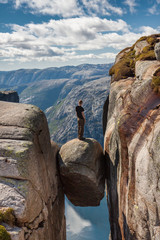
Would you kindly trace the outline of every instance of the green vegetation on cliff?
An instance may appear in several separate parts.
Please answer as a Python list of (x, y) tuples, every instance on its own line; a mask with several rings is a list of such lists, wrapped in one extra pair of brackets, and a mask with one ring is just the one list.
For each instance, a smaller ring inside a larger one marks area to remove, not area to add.
[(0, 240), (11, 240), (11, 236), (10, 235), (6, 230), (4, 226), (0, 225)]
[(141, 61), (148, 60), (156, 60), (155, 54), (154, 51), (154, 47), (155, 45), (158, 41), (157, 37), (160, 37), (160, 34), (155, 34), (157, 35), (152, 35), (148, 37), (144, 37), (139, 39), (135, 44), (143, 40), (147, 40), (145, 41), (149, 44), (148, 45), (144, 47), (141, 53), (136, 56), (136, 61), (141, 60)]
[(0, 210), (0, 224), (3, 222), (11, 226), (13, 226), (15, 223), (14, 210), (11, 208), (3, 208), (1, 209)]
[[(156, 60), (154, 49), (155, 44), (159, 41), (158, 38), (159, 36), (160, 38), (160, 34), (157, 34), (146, 37), (146, 36), (140, 38), (131, 48), (127, 48), (120, 52), (119, 55), (122, 55), (117, 63), (115, 63), (109, 71), (109, 75), (113, 76), (112, 77), (112, 82), (116, 81), (130, 77), (134, 77), (135, 75), (135, 65), (136, 61), (152, 60)], [(146, 41), (146, 45), (139, 54), (136, 55), (135, 46), (142, 41)]]
[(158, 68), (154, 74), (153, 78), (152, 76), (152, 81), (151, 85), (153, 89), (156, 93), (160, 93), (160, 68)]
[[(5, 223), (11, 226), (13, 226), (15, 223), (15, 219), (14, 215), (13, 211), (14, 212), (12, 208), (1, 208), (0, 211), (0, 224)], [(10, 234), (9, 234), (4, 226), (0, 225), (0, 240), (11, 240), (11, 238)]]
[(112, 67), (109, 71), (109, 75), (114, 75), (114, 81), (119, 81), (117, 80), (124, 79), (130, 77), (134, 77), (135, 73), (135, 64), (134, 60), (135, 56), (135, 51), (131, 48), (128, 52), (128, 49), (123, 51), (123, 57), (114, 65)]

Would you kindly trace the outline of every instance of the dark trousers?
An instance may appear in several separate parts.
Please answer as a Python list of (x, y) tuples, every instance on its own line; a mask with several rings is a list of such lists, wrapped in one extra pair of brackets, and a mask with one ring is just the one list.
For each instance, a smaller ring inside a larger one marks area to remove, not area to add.
[(84, 128), (84, 119), (82, 119), (78, 118), (78, 138), (81, 139), (83, 138)]

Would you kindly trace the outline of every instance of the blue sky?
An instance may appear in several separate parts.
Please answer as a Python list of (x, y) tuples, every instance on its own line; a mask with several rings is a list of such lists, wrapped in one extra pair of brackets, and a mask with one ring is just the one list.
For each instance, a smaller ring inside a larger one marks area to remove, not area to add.
[(153, 34), (160, 32), (160, 0), (83, 0), (0, 0), (0, 70), (10, 70), (22, 68), (40, 68), (53, 67), (68, 65), (76, 65), (84, 63), (107, 63), (114, 62), (116, 54), (124, 48), (132, 45), (141, 36)]

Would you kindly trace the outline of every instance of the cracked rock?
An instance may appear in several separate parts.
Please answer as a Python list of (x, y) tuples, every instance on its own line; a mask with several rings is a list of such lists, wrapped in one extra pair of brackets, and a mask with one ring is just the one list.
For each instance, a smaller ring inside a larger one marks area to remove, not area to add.
[[(51, 240), (66, 240), (66, 233), (64, 211), (64, 196), (63, 189), (60, 189), (59, 178), (57, 171), (57, 155), (59, 148), (56, 144), (50, 140), (49, 130), (46, 118), (43, 112), (38, 108), (32, 105), (30, 105), (15, 103), (1, 102), (0, 107), (0, 206), (13, 208), (16, 220), (15, 222), (16, 226), (7, 226), (7, 229), (10, 233), (13, 240), (42, 240), (46, 239)], [(57, 216), (57, 212), (60, 212), (53, 227), (52, 221)], [(56, 204), (57, 209), (53, 208), (53, 204)]]
[(74, 139), (68, 142), (62, 146), (60, 151), (59, 158), (60, 169), (60, 173), (64, 188), (65, 193), (68, 198), (74, 205), (79, 206), (96, 206), (100, 204), (100, 200), (104, 197), (104, 157), (102, 148), (100, 144), (96, 140), (87, 138), (83, 141), (77, 140), (79, 139)]

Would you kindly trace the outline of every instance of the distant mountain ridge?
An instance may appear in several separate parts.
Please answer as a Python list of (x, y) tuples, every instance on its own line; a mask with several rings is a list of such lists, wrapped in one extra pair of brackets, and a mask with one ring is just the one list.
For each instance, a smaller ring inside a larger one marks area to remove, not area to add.
[(55, 79), (68, 78), (72, 79), (76, 78), (77, 79), (81, 79), (85, 77), (97, 76), (101, 76), (106, 74), (105, 70), (108, 69), (109, 64), (81, 64), (83, 65), (75, 66), (54, 67), (43, 69), (22, 69), (11, 71), (0, 71), (0, 85), (10, 86), (14, 86), (17, 84), (25, 84), (33, 82), (35, 82), (43, 80)]
[(101, 121), (103, 105), (108, 93), (110, 79), (108, 76), (108, 71), (112, 64), (100, 64), (96, 65), (92, 64), (83, 64), (78, 66), (68, 66), (56, 68), (38, 69), (22, 69), (8, 72), (0, 71), (0, 90), (16, 90), (20, 97), (20, 102), (32, 104), (41, 108), (46, 114), (48, 120), (51, 136), (54, 141), (62, 144), (71, 139), (77, 137), (77, 126), (75, 112), (75, 106), (81, 97), (84, 101), (84, 105), (87, 122), (85, 130), (86, 137), (92, 137), (96, 139), (102, 144), (103, 140), (102, 127), (102, 119)]

